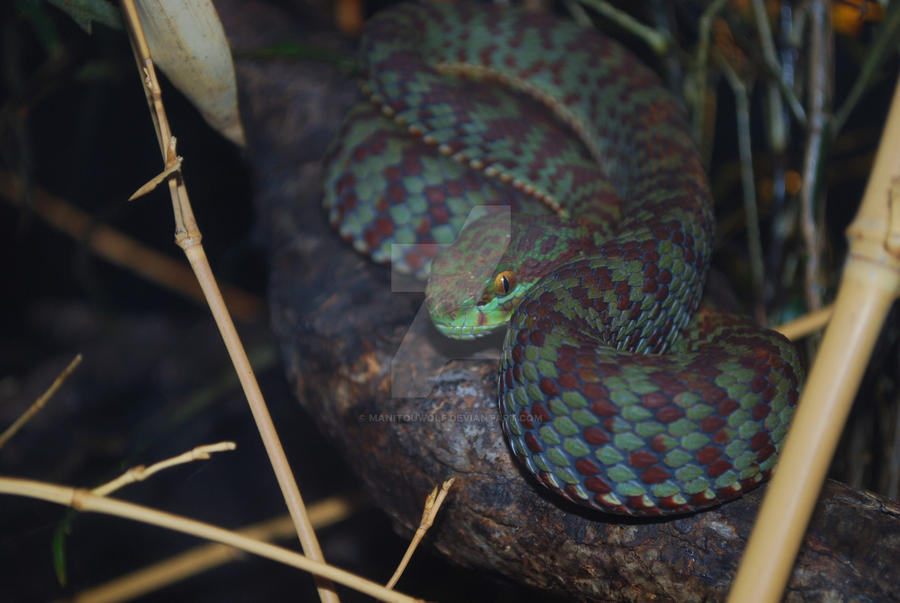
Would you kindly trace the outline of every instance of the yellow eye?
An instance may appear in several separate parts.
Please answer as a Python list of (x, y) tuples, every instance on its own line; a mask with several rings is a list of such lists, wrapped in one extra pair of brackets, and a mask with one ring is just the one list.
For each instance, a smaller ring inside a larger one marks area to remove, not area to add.
[(515, 278), (512, 272), (508, 270), (499, 273), (495, 276), (493, 285), (494, 293), (499, 296), (503, 296), (509, 294), (515, 286)]

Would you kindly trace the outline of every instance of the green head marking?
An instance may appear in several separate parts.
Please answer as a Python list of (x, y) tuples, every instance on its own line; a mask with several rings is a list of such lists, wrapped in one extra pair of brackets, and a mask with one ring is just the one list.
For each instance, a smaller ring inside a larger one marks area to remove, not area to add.
[(486, 215), (467, 224), (454, 243), (440, 252), (433, 260), (426, 289), (426, 306), (437, 329), (447, 336), (456, 339), (474, 339), (506, 325), (513, 311), (536, 282), (550, 267), (558, 265), (580, 253), (582, 240), (569, 224), (560, 223), (559, 229), (547, 224), (558, 219), (551, 216), (515, 214), (501, 211)]

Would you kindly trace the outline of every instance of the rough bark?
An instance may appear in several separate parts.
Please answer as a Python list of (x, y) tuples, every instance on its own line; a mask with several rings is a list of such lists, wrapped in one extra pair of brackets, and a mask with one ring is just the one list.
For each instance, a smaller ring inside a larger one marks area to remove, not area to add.
[[(455, 562), (577, 599), (632, 600), (700, 600), (725, 598), (764, 492), (762, 488), (722, 507), (694, 515), (659, 521), (626, 520), (582, 510), (541, 491), (513, 462), (495, 415), (496, 360), (484, 357), (484, 347), (447, 350), (445, 341), (430, 327), (410, 329), (422, 301), (420, 294), (392, 293), (389, 271), (356, 254), (329, 228), (320, 205), (321, 169), (318, 161), (341, 114), (355, 94), (354, 84), (322, 64), (240, 61), (238, 68), (245, 121), (253, 144), (251, 156), (257, 175), (257, 203), (271, 246), (271, 302), (273, 322), (299, 400), (355, 468), (362, 486), (405, 534), (415, 530), (426, 494), (444, 479), (456, 476), (456, 483), (427, 541)], [(824, 489), (788, 587), (787, 600), (860, 599), (900, 599), (900, 505), (831, 481)], [(413, 353), (394, 365), (396, 376), (428, 383), (432, 393), (423, 398), (392, 397), (392, 368), (401, 344)]]

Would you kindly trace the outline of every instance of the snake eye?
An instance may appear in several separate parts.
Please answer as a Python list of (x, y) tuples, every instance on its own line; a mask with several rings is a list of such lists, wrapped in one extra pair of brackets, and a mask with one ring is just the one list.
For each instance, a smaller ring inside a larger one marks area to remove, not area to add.
[(504, 296), (510, 293), (515, 286), (515, 278), (512, 272), (508, 270), (506, 270), (499, 273), (495, 276), (493, 285), (494, 293), (499, 296)]

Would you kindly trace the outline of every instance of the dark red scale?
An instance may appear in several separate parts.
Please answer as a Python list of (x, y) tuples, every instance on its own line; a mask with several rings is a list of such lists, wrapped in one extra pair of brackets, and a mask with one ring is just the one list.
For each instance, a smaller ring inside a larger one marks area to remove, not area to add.
[(641, 396), (641, 403), (645, 408), (652, 409), (660, 408), (666, 405), (669, 401), (667, 396), (660, 392), (650, 392), (652, 393), (645, 394)]
[(716, 409), (717, 414), (722, 417), (726, 417), (739, 408), (741, 407), (737, 402), (732, 399), (726, 399), (719, 403)]
[(666, 443), (666, 439), (662, 434), (658, 434), (651, 439), (649, 444), (650, 448), (656, 452), (661, 454), (667, 452), (669, 448)]
[(724, 459), (720, 458), (715, 461), (708, 467), (707, 472), (708, 475), (713, 478), (716, 478), (732, 468), (732, 464)]
[(568, 355), (560, 348), (557, 352), (556, 366), (558, 370), (569, 372), (575, 370), (575, 361), (572, 355)]
[(422, 237), (429, 234), (429, 239), (432, 230), (432, 226), (430, 222), (427, 218), (422, 218), (419, 223), (415, 230), (416, 234)]
[(560, 396), (560, 390), (558, 384), (554, 380), (545, 377), (540, 380), (539, 384), (539, 388), (545, 395), (550, 396)]
[(521, 410), (518, 415), (518, 419), (520, 423), (525, 429), (532, 430), (534, 429), (534, 424), (532, 415), (526, 410)]
[(567, 391), (576, 390), (579, 386), (581, 382), (571, 373), (564, 373), (557, 376), (557, 381), (560, 387)]
[(750, 384), (750, 389), (755, 393), (759, 393), (763, 391), (767, 385), (765, 378), (760, 375), (755, 375)]
[(710, 415), (704, 419), (700, 423), (700, 428), (703, 432), (707, 433), (711, 433), (716, 431), (720, 429), (725, 424), (724, 420), (714, 415)]
[(678, 503), (674, 501), (674, 496), (666, 496), (658, 499), (657, 504), (660, 508), (665, 510), (674, 512), (679, 511), (685, 511), (690, 510), (688, 506), (682, 503)]
[(378, 234), (374, 228), (370, 227), (365, 230), (363, 234), (364, 239), (369, 248), (374, 249), (378, 247), (381, 240)]
[(580, 474), (588, 476), (596, 475), (601, 473), (602, 469), (589, 459), (585, 458), (581, 458), (575, 461), (575, 468)]
[(603, 429), (593, 426), (586, 428), (583, 432), (583, 438), (590, 444), (598, 446), (605, 444), (611, 441), (610, 436)]
[(644, 469), (659, 462), (659, 458), (655, 455), (646, 451), (640, 450), (629, 453), (629, 463), (634, 467), (640, 469)]
[(531, 451), (535, 453), (540, 453), (544, 451), (540, 444), (535, 435), (531, 432), (527, 432), (524, 436), (524, 440), (527, 446)]
[(444, 224), (448, 222), (451, 216), (448, 208), (444, 206), (433, 206), (428, 210), (435, 224)]
[(714, 446), (706, 446), (697, 452), (696, 457), (698, 462), (703, 465), (708, 465), (714, 461), (723, 454), (723, 451)]
[(436, 186), (428, 186), (424, 191), (424, 196), (429, 203), (433, 205), (440, 205), (445, 203), (445, 196), (443, 188)]
[(615, 416), (619, 413), (619, 409), (613, 404), (607, 400), (597, 400), (591, 404), (590, 408), (593, 413), (598, 416), (605, 417)]
[(626, 506), (645, 515), (651, 516), (652, 515), (659, 515), (661, 514), (658, 508), (651, 504), (646, 503), (643, 497), (639, 496), (632, 496), (626, 498)]
[(754, 420), (760, 421), (766, 418), (771, 411), (771, 407), (767, 404), (761, 402), (756, 404), (751, 411), (751, 415)]
[(684, 410), (677, 406), (673, 405), (668, 405), (659, 409), (654, 415), (656, 419), (662, 423), (667, 424), (671, 423), (685, 416)]
[(587, 399), (593, 401), (608, 397), (608, 391), (606, 387), (601, 384), (592, 382), (586, 382), (581, 385), (580, 389)]
[(646, 484), (651, 485), (661, 483), (671, 478), (671, 475), (666, 471), (657, 465), (648, 469), (641, 474), (641, 480)]
[(458, 197), (463, 195), (465, 191), (464, 184), (457, 180), (450, 180), (445, 182), (445, 186), (447, 194)]
[(768, 459), (772, 455), (776, 452), (775, 446), (770, 442), (761, 449), (757, 451), (757, 461), (761, 463)]
[(769, 445), (771, 442), (770, 436), (767, 432), (761, 431), (755, 434), (751, 439), (750, 444), (750, 450), (757, 452), (762, 449)]
[(543, 346), (545, 340), (544, 331), (540, 330), (546, 326), (544, 325), (539, 325), (537, 330), (531, 332), (529, 337), (530, 343), (536, 346)]
[(721, 429), (714, 434), (712, 438), (713, 442), (721, 446), (725, 446), (731, 441), (731, 437), (726, 429)]
[(405, 253), (405, 260), (408, 265), (415, 271), (419, 270), (425, 265), (426, 259), (422, 254), (415, 250), (412, 250)]
[(511, 355), (515, 363), (520, 364), (524, 363), (524, 347), (521, 345), (514, 345), (511, 351)]
[(541, 423), (549, 423), (552, 421), (552, 417), (544, 405), (536, 401), (531, 407), (531, 411), (536, 420)]
[[(598, 494), (606, 494), (611, 492), (612, 489), (602, 478), (596, 477), (591, 477), (584, 480), (584, 486), (589, 490)], [(607, 502), (602, 504), (608, 504)]]
[(723, 390), (716, 388), (705, 388), (702, 395), (704, 402), (711, 405), (716, 404), (723, 398), (727, 395)]

